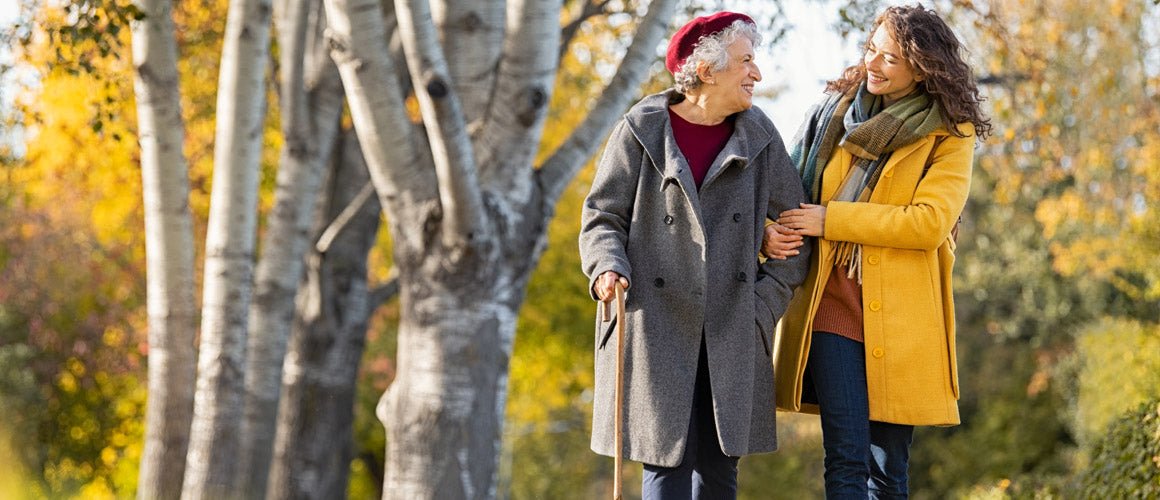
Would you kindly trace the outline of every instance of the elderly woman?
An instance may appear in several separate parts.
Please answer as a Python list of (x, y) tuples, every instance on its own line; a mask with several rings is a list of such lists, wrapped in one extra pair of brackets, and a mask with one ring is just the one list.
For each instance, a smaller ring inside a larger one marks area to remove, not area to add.
[(981, 113), (979, 92), (955, 34), (935, 12), (916, 5), (889, 7), (874, 22), (863, 58), (827, 86), (828, 96), (810, 112), (797, 138), (793, 155), (811, 202), (783, 212), (769, 231), (769, 247), (775, 246), (779, 227), (797, 236), (817, 237), (808, 280), (795, 297), (779, 329), (776, 363), (779, 409), (820, 413), (825, 453), (826, 498), (906, 498), (909, 490), (907, 468), (913, 426), (959, 424), (954, 315), (951, 276), (954, 254), (953, 228), (968, 196), (974, 144), (989, 134), (991, 122)]
[[(803, 189), (776, 128), (762, 112), (752, 107), (753, 90), (762, 75), (754, 62), (754, 47), (761, 39), (752, 20), (743, 14), (724, 12), (691, 20), (671, 38), (665, 65), (674, 76), (675, 88), (645, 98), (631, 108), (611, 134), (583, 209), (579, 251), (594, 300), (609, 301), (616, 281), (628, 288), (625, 344), (624, 455), (644, 463), (643, 498), (735, 498), (737, 462), (742, 455), (776, 450), (771, 344), (774, 325), (807, 272), (808, 251), (785, 259), (757, 260), (765, 220), (805, 202)], [(615, 342), (608, 342), (614, 324), (596, 319), (596, 374), (592, 447), (598, 454), (613, 455)]]

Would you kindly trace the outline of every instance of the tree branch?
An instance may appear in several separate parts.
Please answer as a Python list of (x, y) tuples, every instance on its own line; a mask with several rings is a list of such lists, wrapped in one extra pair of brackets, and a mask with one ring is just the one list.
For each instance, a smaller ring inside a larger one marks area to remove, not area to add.
[(655, 49), (666, 33), (668, 20), (671, 16), (677, 0), (655, 0), (649, 5), (649, 10), (638, 28), (636, 35), (611, 82), (607, 85), (590, 114), (573, 133), (544, 163), (538, 173), (542, 178), (546, 203), (553, 204), (587, 159), (591, 157), (601, 140), (637, 94), (637, 90), (646, 77), (650, 63), (656, 57)]
[(309, 15), (307, 2), (300, 0), (281, 0), (275, 4), (276, 17), (275, 22), (279, 28), (278, 37), (280, 48), (279, 64), (283, 72), (280, 79), (280, 86), (281, 109), (285, 111), (282, 126), (283, 133), (287, 135), (310, 129), (305, 79), (305, 56)]
[(976, 77), (978, 85), (1004, 85), (1026, 81), (1030, 79), (1029, 75), (1022, 73), (992, 73), (979, 76)]
[[(409, 96), (414, 92), (409, 70), (407, 66), (401, 36), (398, 29), (397, 17), (392, 4), (388, 3), (384, 5), (390, 6), (390, 10), (384, 13), (384, 22), (388, 33), (390, 34), (388, 43), (390, 58), (396, 62), (395, 68), (397, 84), (400, 90), (400, 95)], [(424, 133), (421, 126), (416, 126), (417, 133)]]
[(442, 243), (451, 249), (467, 246), (476, 238), (483, 236), (485, 229), (482, 198), (476, 176), (474, 157), (456, 92), (451, 86), (445, 61), (431, 17), (430, 7), (426, 0), (396, 0), (395, 7), (398, 17), (400, 33), (431, 148), (439, 189), (439, 197), (442, 207)]
[(327, 35), (330, 41), (331, 55), (340, 70), (354, 126), (374, 184), (384, 211), (396, 197), (404, 196), (413, 200), (427, 200), (437, 196), (437, 181), (428, 168), (429, 158), (415, 145), (418, 140), (414, 135), (397, 82), (395, 63), (390, 56), (386, 27), (379, 0), (324, 0), (329, 28)]
[(558, 58), (562, 60), (568, 49), (583, 23), (589, 19), (605, 12), (610, 0), (584, 0), (583, 6), (580, 14), (561, 29), (561, 38), (559, 45)]
[(326, 228), (321, 234), (315, 245), (315, 250), (320, 254), (326, 254), (335, 239), (350, 223), (370, 198), (374, 191), (373, 183), (367, 182), (359, 192), (330, 224)]
[(450, 79), (459, 99), (466, 122), (470, 123), (482, 120), (494, 91), (496, 69), (500, 60), (505, 24), (504, 2), (493, 0), (474, 0), (470, 2), (459, 0), (444, 0), (433, 3), (433, 19), (441, 34), (442, 46), (449, 49), (445, 51)]
[(490, 190), (512, 199), (527, 198), (531, 184), (527, 181), (532, 161), (537, 150), (559, 64), (556, 50), (560, 33), (558, 22), (560, 15), (560, 3), (531, 0), (519, 0), (509, 4), (511, 14), (504, 46), (504, 56), (500, 65), (496, 92), (487, 120), (478, 137), (480, 176)]
[(400, 286), (396, 270), (392, 269), (390, 276), (387, 282), (369, 291), (367, 305), (367, 311), (368, 315), (373, 313), (378, 308), (385, 304), (396, 296), (397, 296), (400, 290)]

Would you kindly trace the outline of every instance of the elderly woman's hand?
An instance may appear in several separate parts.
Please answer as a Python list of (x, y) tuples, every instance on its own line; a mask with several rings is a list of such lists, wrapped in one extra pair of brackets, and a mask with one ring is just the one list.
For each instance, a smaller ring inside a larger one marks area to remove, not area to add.
[(766, 226), (764, 232), (761, 249), (762, 255), (768, 258), (782, 260), (800, 253), (797, 249), (804, 244), (804, 238), (794, 233), (792, 229), (781, 225), (775, 222)]
[(793, 230), (793, 234), (821, 237), (823, 234), (825, 222), (826, 208), (820, 205), (802, 203), (798, 209), (792, 209), (784, 211), (778, 217), (777, 222)]
[(619, 281), (622, 287), (627, 290), (629, 284), (627, 279), (612, 271), (606, 271), (599, 276), (593, 285), (593, 289), (600, 301), (607, 302), (611, 300), (615, 297), (614, 284)]

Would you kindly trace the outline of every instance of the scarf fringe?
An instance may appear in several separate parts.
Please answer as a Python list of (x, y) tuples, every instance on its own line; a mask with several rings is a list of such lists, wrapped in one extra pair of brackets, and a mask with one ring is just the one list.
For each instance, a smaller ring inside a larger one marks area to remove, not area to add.
[(862, 285), (862, 247), (860, 244), (848, 242), (837, 242), (835, 253), (835, 266), (847, 266), (847, 278), (853, 279), (856, 278), (859, 285)]

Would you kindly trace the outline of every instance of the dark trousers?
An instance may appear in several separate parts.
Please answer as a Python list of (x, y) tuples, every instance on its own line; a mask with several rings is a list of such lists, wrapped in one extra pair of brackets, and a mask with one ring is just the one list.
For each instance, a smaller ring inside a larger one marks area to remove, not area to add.
[(908, 462), (913, 426), (870, 421), (863, 344), (838, 335), (822, 332), (813, 332), (806, 377), (812, 382), (820, 410), (823, 435), (826, 499), (905, 499), (908, 495)]
[(673, 500), (678, 499), (731, 500), (737, 498), (737, 457), (729, 457), (722, 452), (716, 430), (705, 343), (703, 337), (694, 392), (694, 400), (683, 459), (680, 465), (671, 468), (644, 464), (642, 495), (643, 500)]

